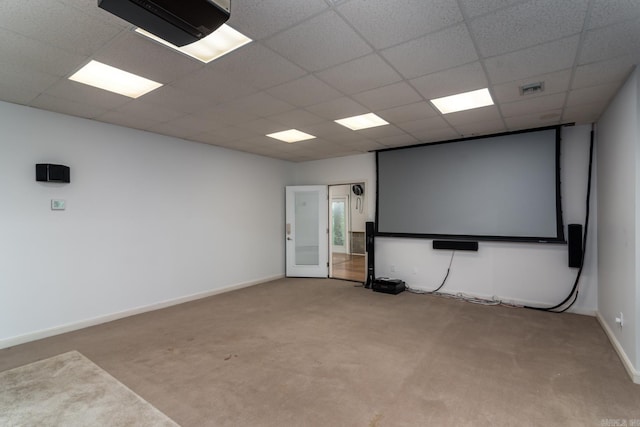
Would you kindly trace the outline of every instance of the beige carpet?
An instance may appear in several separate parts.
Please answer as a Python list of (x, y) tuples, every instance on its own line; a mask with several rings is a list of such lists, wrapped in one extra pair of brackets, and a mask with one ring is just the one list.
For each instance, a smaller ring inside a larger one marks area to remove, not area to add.
[(0, 372), (67, 351), (78, 350), (183, 427), (224, 426), (234, 427), (343, 426), (369, 427), (426, 426), (580, 426), (624, 425), (640, 420), (640, 386), (632, 383), (596, 318), (571, 314), (560, 315), (502, 307), (487, 307), (429, 296), (405, 293), (395, 296), (372, 292), (345, 281), (314, 279), (283, 279), (7, 349), (0, 350)]
[(63, 354), (0, 373), (0, 426), (176, 426), (178, 425), (92, 362), (76, 351), (72, 351)]

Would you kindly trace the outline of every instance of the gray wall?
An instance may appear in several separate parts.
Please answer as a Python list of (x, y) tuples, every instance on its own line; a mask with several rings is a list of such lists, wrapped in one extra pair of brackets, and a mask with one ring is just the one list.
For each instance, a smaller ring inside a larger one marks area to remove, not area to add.
[[(640, 286), (638, 262), (640, 239), (640, 211), (638, 207), (640, 200), (640, 140), (639, 77), (637, 69), (628, 79), (599, 121), (597, 129), (598, 181), (598, 201), (599, 315), (621, 347), (631, 363), (634, 364), (636, 373), (640, 367), (640, 330), (638, 313), (640, 313)], [(623, 328), (616, 324), (615, 319), (622, 312), (625, 320)]]
[[(10, 104), (0, 102), (0, 191), (3, 203), (0, 213), (0, 347), (122, 316), (222, 290), (282, 276), (284, 272), (284, 187), (291, 183), (291, 164), (287, 162)], [(35, 181), (35, 163), (62, 163), (71, 167), (71, 184), (40, 183)], [(50, 211), (50, 199), (66, 199), (66, 211)]]

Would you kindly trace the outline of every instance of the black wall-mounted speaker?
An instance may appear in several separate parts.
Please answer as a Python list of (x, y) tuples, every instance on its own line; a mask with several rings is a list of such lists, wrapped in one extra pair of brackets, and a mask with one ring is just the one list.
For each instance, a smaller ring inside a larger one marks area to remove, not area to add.
[(36, 164), (36, 181), (47, 182), (51, 182), (70, 183), (70, 169), (68, 166), (52, 164)]
[(577, 268), (581, 267), (583, 259), (584, 248), (583, 247), (583, 228), (581, 224), (568, 224), (568, 263), (569, 267), (573, 268)]
[(366, 279), (364, 287), (367, 288), (371, 288), (375, 279), (375, 243), (374, 239), (375, 229), (375, 222), (366, 222), (365, 237), (365, 246), (367, 257)]
[(478, 241), (462, 241), (440, 240), (433, 240), (433, 249), (451, 250), (470, 251), (478, 251)]

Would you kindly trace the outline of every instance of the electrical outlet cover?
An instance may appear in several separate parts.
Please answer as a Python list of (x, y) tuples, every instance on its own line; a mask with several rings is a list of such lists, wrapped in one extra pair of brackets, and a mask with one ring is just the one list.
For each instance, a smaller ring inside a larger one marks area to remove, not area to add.
[(66, 204), (65, 200), (56, 199), (52, 199), (51, 202), (51, 209), (54, 210), (65, 210), (66, 206)]

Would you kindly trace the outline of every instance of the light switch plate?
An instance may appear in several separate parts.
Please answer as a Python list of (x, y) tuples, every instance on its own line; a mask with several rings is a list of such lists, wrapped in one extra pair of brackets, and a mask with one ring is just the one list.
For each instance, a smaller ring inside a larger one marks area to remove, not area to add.
[(51, 202), (51, 210), (65, 210), (66, 206), (66, 204), (65, 200), (57, 199), (52, 199)]

